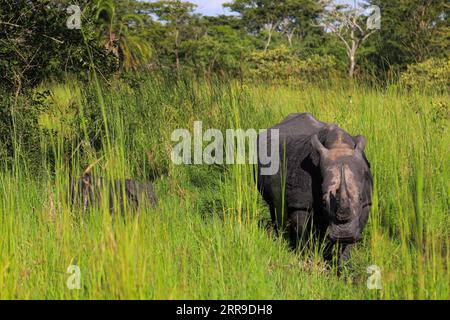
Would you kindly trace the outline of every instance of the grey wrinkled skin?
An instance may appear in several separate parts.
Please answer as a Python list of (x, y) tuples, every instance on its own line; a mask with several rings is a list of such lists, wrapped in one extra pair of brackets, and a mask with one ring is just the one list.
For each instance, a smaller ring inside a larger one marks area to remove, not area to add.
[[(279, 173), (269, 176), (261, 175), (261, 169), (265, 166), (258, 161), (258, 189), (270, 207), (271, 217), (275, 228), (288, 238), (293, 249), (305, 244), (311, 235), (327, 242), (328, 249), (338, 244), (340, 249), (339, 266), (345, 265), (350, 256), (351, 245), (360, 240), (371, 209), (373, 181), (369, 163), (365, 155), (365, 138), (361, 136), (352, 136), (337, 126), (319, 121), (308, 113), (290, 115), (279, 124), (267, 130), (267, 133), (259, 135), (258, 140), (267, 144), (267, 150), (271, 150), (270, 145), (271, 130), (279, 129), (280, 145), (279, 150), (281, 163)], [(326, 259), (330, 256), (325, 253)]]
[(87, 175), (78, 179), (71, 189), (70, 195), (72, 203), (81, 205), (84, 212), (89, 208), (93, 206), (99, 207), (102, 203), (102, 199), (106, 194), (109, 209), (112, 214), (118, 208), (122, 214), (125, 212), (125, 202), (129, 208), (137, 209), (140, 206), (156, 208), (157, 200), (154, 192), (152, 183), (142, 183), (129, 179), (122, 181), (117, 180), (109, 181), (103, 178), (97, 178)]

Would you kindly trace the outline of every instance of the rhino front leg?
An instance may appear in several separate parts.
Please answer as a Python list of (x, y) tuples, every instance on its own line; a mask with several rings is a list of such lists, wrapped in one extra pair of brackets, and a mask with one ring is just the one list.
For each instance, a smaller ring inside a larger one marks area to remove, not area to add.
[(353, 244), (336, 244), (328, 243), (325, 248), (324, 253), (324, 259), (331, 264), (333, 261), (337, 261), (337, 275), (340, 276), (344, 268), (351, 268), (350, 259), (350, 255), (352, 247), (353, 249)]
[(348, 268), (350, 269), (352, 267), (349, 261), (350, 260), (350, 256), (351, 250), (353, 247), (353, 245), (351, 244), (345, 244), (347, 245), (343, 245), (340, 249), (340, 252), (338, 260), (338, 276), (340, 276), (344, 268)]
[(309, 230), (308, 225), (310, 218), (311, 213), (305, 210), (297, 210), (290, 213), (288, 222), (289, 226), (289, 235), (291, 248), (294, 249), (301, 247), (305, 244), (308, 238), (309, 234)]

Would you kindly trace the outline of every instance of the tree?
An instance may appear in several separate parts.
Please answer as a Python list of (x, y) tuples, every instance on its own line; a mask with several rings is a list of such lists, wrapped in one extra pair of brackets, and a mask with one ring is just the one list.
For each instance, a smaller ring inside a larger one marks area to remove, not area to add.
[(285, 36), (290, 47), (293, 47), (293, 41), (296, 36), (302, 40), (304, 40), (308, 35), (317, 32), (313, 28), (313, 23), (318, 18), (322, 8), (316, 1), (304, 0), (286, 0), (281, 10), (283, 19), (278, 28), (280, 33)]
[(450, 4), (445, 0), (411, 0), (407, 1), (401, 0), (371, 0), (370, 4), (379, 6), (382, 14), (382, 31), (377, 35), (375, 44), (377, 51), (371, 58), (380, 69), (390, 68), (405, 69), (407, 65), (422, 62), (432, 57), (445, 58), (448, 54), (450, 45), (449, 40), (450, 29), (449, 18)]
[(184, 38), (189, 38), (190, 32), (195, 25), (192, 22), (199, 17), (193, 14), (196, 7), (195, 4), (178, 0), (167, 0), (165, 1), (160, 1), (151, 3), (152, 11), (158, 18), (159, 21), (162, 22), (161, 29), (165, 41), (167, 46), (167, 50), (174, 55), (175, 61), (175, 69), (179, 72), (181, 67), (180, 60), (180, 53), (182, 42)]
[(199, 37), (187, 41), (186, 47), (189, 47), (189, 55), (186, 55), (186, 61), (193, 69), (208, 75), (215, 73), (222, 75), (240, 76), (242, 72), (242, 66), (247, 56), (253, 47), (253, 43), (246, 35), (244, 30), (240, 26), (238, 18), (233, 16), (221, 16), (217, 17), (201, 17), (200, 24), (202, 30)]
[(369, 24), (366, 28), (364, 25), (365, 19), (362, 19), (363, 15), (362, 13), (363, 7), (352, 8), (346, 5), (336, 5), (333, 1), (325, 0), (321, 2), (325, 9), (321, 15), (320, 24), (323, 27), (334, 35), (344, 44), (349, 62), (348, 75), (349, 79), (353, 79), (357, 61), (357, 54), (360, 47), (369, 37), (377, 31), (376, 27), (373, 30)]
[(250, 32), (257, 33), (265, 32), (267, 35), (266, 41), (264, 47), (264, 51), (267, 51), (271, 43), (274, 32), (275, 32), (284, 19), (284, 7), (285, 1), (267, 0), (236, 0), (231, 3), (228, 3), (223, 6), (229, 7), (232, 11), (237, 12), (241, 15), (242, 22)]
[(135, 1), (121, 0), (97, 0), (95, 5), (96, 11), (96, 18), (99, 23), (99, 30), (98, 32), (99, 38), (108, 52), (113, 54), (117, 59), (119, 67), (126, 71), (135, 70), (140, 66), (148, 62), (152, 56), (153, 50), (151, 44), (145, 36), (146, 34), (145, 23), (150, 17), (143, 4)]
[(89, 70), (90, 63), (89, 48), (94, 59), (103, 60), (102, 66), (98, 66), (103, 73), (108, 73), (112, 66), (109, 56), (96, 40), (92, 6), (90, 6), (88, 0), (78, 2), (82, 10), (82, 19), (81, 30), (69, 30), (66, 26), (66, 21), (69, 16), (66, 10), (71, 1), (29, 0), (1, 0), (0, 11), (0, 87), (9, 90), (13, 90), (17, 93), (24, 89), (32, 87), (49, 77), (57, 78), (67, 73), (82, 73)]
[(243, 24), (250, 33), (261, 35), (265, 37), (264, 51), (267, 52), (273, 40), (275, 33), (278, 33), (286, 38), (289, 45), (292, 47), (295, 36), (298, 35), (303, 38), (312, 31), (312, 23), (317, 17), (320, 10), (320, 6), (318, 6), (316, 1), (308, 0), (234, 0), (233, 2), (223, 5), (231, 9), (231, 10), (240, 14)]

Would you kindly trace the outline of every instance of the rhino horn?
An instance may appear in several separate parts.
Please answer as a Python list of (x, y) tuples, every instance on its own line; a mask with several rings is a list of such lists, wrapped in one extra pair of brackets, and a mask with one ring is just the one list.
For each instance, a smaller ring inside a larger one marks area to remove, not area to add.
[(345, 175), (344, 166), (341, 166), (340, 175), (340, 180), (339, 193), (338, 197), (341, 209), (342, 208), (348, 208), (349, 202), (349, 197), (347, 189), (347, 185)]

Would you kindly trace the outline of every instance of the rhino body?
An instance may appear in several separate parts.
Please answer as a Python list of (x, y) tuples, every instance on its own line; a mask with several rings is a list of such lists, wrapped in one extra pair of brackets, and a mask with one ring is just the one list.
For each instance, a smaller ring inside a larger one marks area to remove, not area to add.
[(258, 137), (258, 147), (261, 140), (268, 145), (266, 150), (270, 150), (271, 136), (274, 129), (278, 130), (279, 138), (280, 168), (275, 175), (262, 175), (261, 170), (265, 165), (258, 163), (258, 188), (270, 209), (272, 221), (277, 231), (281, 231), (289, 240), (293, 249), (305, 243), (311, 234), (327, 241), (330, 249), (336, 243), (340, 244), (340, 265), (348, 259), (351, 245), (359, 241), (371, 209), (373, 181), (369, 163), (364, 152), (365, 146), (365, 138), (361, 136), (351, 136), (341, 128), (318, 120), (308, 113), (290, 115), (279, 124), (269, 129)]
[(84, 211), (93, 206), (100, 206), (102, 202), (103, 197), (107, 196), (107, 201), (110, 212), (120, 209), (121, 214), (125, 212), (125, 206), (135, 209), (141, 206), (156, 208), (157, 202), (152, 183), (141, 183), (130, 179), (126, 179), (122, 181), (118, 180), (114, 180), (110, 181), (103, 178), (98, 178), (88, 175), (77, 180), (71, 191), (72, 202), (81, 204)]

